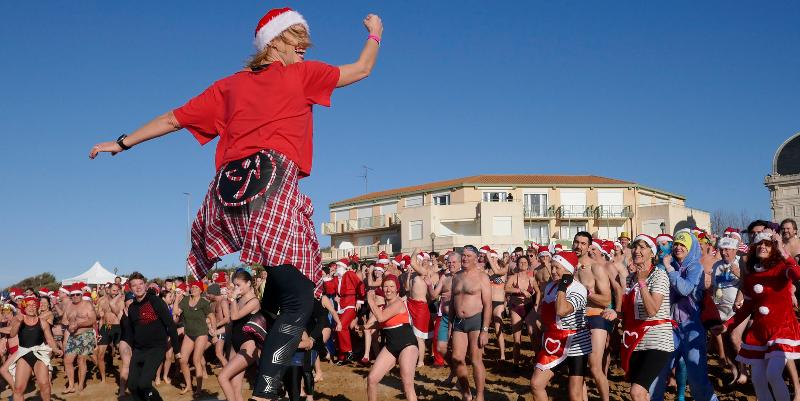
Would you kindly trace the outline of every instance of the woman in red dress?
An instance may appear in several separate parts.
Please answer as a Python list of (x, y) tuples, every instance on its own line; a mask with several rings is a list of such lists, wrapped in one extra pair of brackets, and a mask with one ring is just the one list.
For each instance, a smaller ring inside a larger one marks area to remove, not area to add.
[(744, 296), (744, 304), (730, 320), (711, 329), (717, 335), (735, 328), (751, 315), (752, 325), (745, 332), (737, 360), (751, 366), (752, 380), (758, 400), (790, 401), (789, 391), (783, 379), (783, 372), (788, 360), (800, 359), (800, 326), (793, 312), (792, 297), (792, 283), (800, 278), (800, 267), (792, 257), (786, 252), (778, 235), (763, 232), (756, 235), (749, 249), (747, 264), (749, 272), (745, 278), (741, 290)]

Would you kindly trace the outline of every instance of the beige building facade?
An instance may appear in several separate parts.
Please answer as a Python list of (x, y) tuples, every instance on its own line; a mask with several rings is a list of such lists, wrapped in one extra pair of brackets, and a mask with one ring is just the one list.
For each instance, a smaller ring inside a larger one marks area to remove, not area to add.
[(330, 221), (322, 225), (322, 233), (331, 237), (331, 249), (322, 255), (325, 260), (338, 259), (354, 252), (363, 257), (372, 257), (382, 250), (392, 253), (412, 251), (416, 248), (441, 251), (470, 244), (487, 245), (502, 251), (533, 243), (546, 244), (553, 242), (570, 243), (577, 231), (587, 231), (599, 238), (617, 238), (621, 232), (656, 234), (663, 232), (673, 232), (680, 228), (697, 226), (708, 229), (711, 221), (707, 212), (686, 207), (683, 196), (625, 181), (594, 176), (531, 175), (480, 175), (372, 193), (330, 204)]
[(773, 221), (779, 222), (786, 218), (800, 219), (800, 131), (785, 141), (777, 150), (773, 160), (771, 173), (765, 178), (765, 185), (770, 192), (772, 216)]

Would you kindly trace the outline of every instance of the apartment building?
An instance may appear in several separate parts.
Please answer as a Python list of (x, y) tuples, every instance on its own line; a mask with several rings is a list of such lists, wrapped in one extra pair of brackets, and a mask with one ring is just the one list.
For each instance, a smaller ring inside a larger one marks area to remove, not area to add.
[(570, 243), (577, 231), (588, 231), (598, 238), (615, 238), (622, 232), (656, 234), (694, 226), (708, 228), (710, 224), (709, 212), (686, 207), (683, 196), (631, 182), (596, 176), (536, 175), (478, 175), (370, 193), (330, 204), (330, 221), (322, 224), (322, 233), (331, 237), (331, 249), (323, 253), (323, 260), (338, 259), (354, 252), (363, 257), (372, 257), (382, 250), (392, 253), (412, 251), (416, 248), (439, 251), (469, 244), (490, 246), (503, 251), (532, 243), (547, 244), (553, 242)]

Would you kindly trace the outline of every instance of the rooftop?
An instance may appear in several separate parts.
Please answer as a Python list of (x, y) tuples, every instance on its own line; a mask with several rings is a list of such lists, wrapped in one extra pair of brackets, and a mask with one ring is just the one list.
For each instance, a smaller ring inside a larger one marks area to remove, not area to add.
[(374, 201), (436, 190), (472, 186), (607, 186), (611, 187), (618, 186), (632, 186), (666, 194), (683, 199), (683, 196), (655, 189), (642, 186), (633, 182), (591, 175), (538, 175), (517, 174), (513, 175), (477, 175), (387, 190), (374, 192), (331, 203), (330, 208), (369, 201)]

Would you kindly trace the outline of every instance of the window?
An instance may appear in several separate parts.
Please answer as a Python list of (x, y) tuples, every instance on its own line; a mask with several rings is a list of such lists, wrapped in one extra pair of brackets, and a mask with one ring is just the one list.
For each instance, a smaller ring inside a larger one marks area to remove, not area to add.
[(524, 206), (525, 216), (530, 217), (546, 217), (547, 215), (548, 204), (547, 199), (547, 194), (524, 194)]
[(525, 239), (536, 243), (545, 245), (549, 243), (549, 223), (534, 222), (536, 223), (526, 223), (524, 227), (525, 235)]
[(381, 205), (380, 208), (380, 214), (383, 215), (387, 215), (396, 214), (397, 212), (397, 206), (396, 202), (391, 204)]
[(374, 239), (370, 236), (364, 236), (362, 237), (358, 237), (356, 241), (356, 245), (359, 246), (367, 246), (372, 244)]
[(484, 202), (505, 202), (509, 196), (508, 192), (502, 191), (487, 191), (483, 193), (483, 198), (482, 198)]
[(434, 206), (435, 205), (450, 205), (450, 195), (449, 193), (446, 193), (442, 194), (434, 194), (432, 197)]
[(357, 209), (357, 224), (359, 229), (365, 229), (372, 228), (373, 224), (372, 213), (372, 206), (367, 206), (363, 207)]
[(405, 201), (405, 207), (409, 208), (414, 207), (422, 206), (423, 204), (423, 196), (421, 195), (414, 195), (416, 196), (411, 196), (406, 198)]
[(512, 235), (512, 216), (494, 216), (492, 222), (492, 232), (494, 236), (508, 236)]
[(562, 224), (560, 227), (560, 236), (562, 240), (567, 240), (571, 241), (576, 234), (580, 231), (586, 231), (586, 223), (572, 222), (570, 223)]
[(602, 225), (602, 224), (597, 227), (598, 231), (598, 238), (603, 239), (614, 240), (618, 238), (621, 232), (625, 231), (624, 224), (618, 225), (611, 224), (609, 225)]
[(409, 221), (409, 240), (418, 240), (422, 239), (422, 234), (423, 228), (421, 220)]
[(334, 221), (341, 222), (345, 221), (349, 219), (349, 210), (339, 210), (341, 211), (336, 211), (334, 214)]
[(793, 213), (794, 217), (800, 217), (800, 206), (793, 206)]

